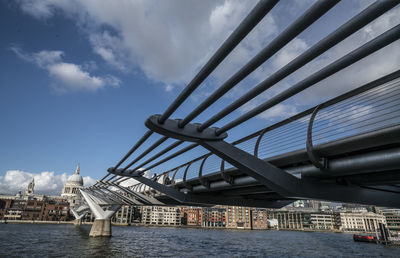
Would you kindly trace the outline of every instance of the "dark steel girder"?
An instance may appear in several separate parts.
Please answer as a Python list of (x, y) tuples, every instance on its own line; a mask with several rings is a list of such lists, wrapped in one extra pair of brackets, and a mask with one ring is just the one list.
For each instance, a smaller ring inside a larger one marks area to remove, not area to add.
[(344, 186), (331, 183), (326, 183), (305, 178), (300, 179), (270, 164), (251, 155), (246, 152), (235, 147), (223, 141), (201, 141), (201, 145), (238, 168), (243, 172), (256, 179), (261, 183), (265, 185), (270, 189), (288, 198), (333, 200), (333, 201), (363, 203), (364, 204), (371, 204), (390, 207), (400, 207), (400, 195), (398, 194), (362, 188), (357, 186)]
[[(129, 205), (136, 205), (141, 204), (135, 200), (132, 200), (125, 196), (109, 189), (103, 185), (104, 186), (96, 186), (94, 189), (94, 190), (103, 194), (106, 194), (105, 191), (111, 194), (111, 196), (109, 195), (107, 196), (117, 201), (119, 200), (122, 203)], [(115, 198), (111, 197), (114, 196)]]
[(122, 186), (111, 182), (110, 184), (118, 188), (122, 191), (133, 196), (143, 203), (148, 205), (152, 205), (156, 204), (159, 205), (164, 205), (163, 203), (156, 200), (155, 199), (133, 191), (128, 188)]
[(246, 199), (239, 197), (235, 197), (227, 198), (221, 195), (205, 194), (196, 194), (187, 192), (185, 193), (179, 191), (170, 186), (164, 185), (150, 179), (143, 177), (137, 172), (130, 174), (129, 171), (124, 171), (119, 169), (115, 170), (111, 168), (108, 170), (117, 175), (135, 178), (138, 181), (158, 191), (183, 204), (189, 204), (222, 205), (245, 206), (259, 207), (280, 208), (294, 201), (293, 200), (287, 201), (289, 200), (258, 200)]
[[(101, 184), (108, 188), (106, 189), (110, 191), (112, 191), (107, 187), (115, 187), (129, 195), (133, 196), (135, 198), (130, 198), (127, 196), (123, 196), (126, 198), (131, 202), (132, 202), (136, 205), (144, 205), (148, 203), (140, 198), (137, 198), (137, 195), (135, 195), (127, 191), (126, 188), (122, 187), (117, 184), (115, 184), (111, 182), (99, 182), (99, 184)], [(115, 192), (114, 190), (113, 192)]]

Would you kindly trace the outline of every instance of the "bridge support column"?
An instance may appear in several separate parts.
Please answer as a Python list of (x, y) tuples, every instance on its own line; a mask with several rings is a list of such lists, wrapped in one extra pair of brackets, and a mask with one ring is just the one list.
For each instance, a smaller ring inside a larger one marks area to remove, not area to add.
[(90, 231), (89, 236), (94, 237), (109, 237), (112, 235), (111, 228), (111, 219), (95, 219)]
[(79, 226), (82, 225), (82, 221), (83, 217), (87, 214), (89, 207), (86, 205), (82, 205), (76, 209), (74, 208), (69, 209), (75, 218), (75, 221), (74, 219), (73, 223), (75, 226)]
[[(110, 237), (112, 232), (111, 229), (111, 219), (114, 214), (120, 209), (121, 205), (119, 204), (106, 203), (104, 200), (85, 191), (81, 189), (81, 193), (95, 217), (95, 220), (92, 226), (89, 236), (94, 237)], [(107, 209), (103, 209), (104, 206)]]
[(79, 226), (82, 225), (82, 220), (80, 219), (75, 219), (73, 222), (73, 223), (75, 226)]

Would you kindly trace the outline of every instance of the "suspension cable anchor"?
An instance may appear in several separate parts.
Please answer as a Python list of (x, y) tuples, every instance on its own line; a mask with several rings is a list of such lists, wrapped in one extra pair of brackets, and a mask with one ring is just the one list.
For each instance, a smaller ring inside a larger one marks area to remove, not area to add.
[(169, 119), (165, 120), (163, 124), (159, 124), (159, 117), (162, 115), (152, 115), (146, 120), (145, 125), (151, 130), (165, 136), (176, 139), (181, 140), (193, 142), (206, 141), (220, 141), (226, 138), (229, 135), (225, 132), (219, 135), (215, 135), (218, 128), (213, 127), (211, 128), (207, 128), (200, 132), (198, 129), (199, 124), (187, 124), (182, 128), (178, 127), (181, 120), (177, 119)]

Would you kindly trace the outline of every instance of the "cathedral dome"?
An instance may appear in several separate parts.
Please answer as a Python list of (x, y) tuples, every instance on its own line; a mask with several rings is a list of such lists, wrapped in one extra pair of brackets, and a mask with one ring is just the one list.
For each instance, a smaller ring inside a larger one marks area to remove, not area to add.
[(67, 183), (71, 184), (75, 184), (78, 185), (83, 186), (83, 180), (82, 176), (74, 174), (75, 175), (72, 175), (68, 178)]
[(78, 164), (78, 168), (77, 166), (75, 173), (68, 178), (67, 183), (69, 185), (76, 185), (83, 186), (83, 179), (79, 172), (80, 172), (80, 167)]

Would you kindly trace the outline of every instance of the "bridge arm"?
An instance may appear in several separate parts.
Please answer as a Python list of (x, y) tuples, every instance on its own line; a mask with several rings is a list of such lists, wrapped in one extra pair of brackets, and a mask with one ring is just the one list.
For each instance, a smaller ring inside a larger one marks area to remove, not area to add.
[(82, 195), (96, 219), (108, 219), (112, 217), (119, 209), (122, 206), (118, 204), (110, 204), (110, 208), (109, 206), (105, 211), (97, 202), (96, 204), (96, 198), (91, 194), (81, 189), (80, 190), (80, 191)]
[(84, 206), (81, 206), (76, 209), (72, 208), (70, 209), (76, 220), (80, 220), (81, 219), (88, 213), (89, 207), (86, 205), (82, 205)]
[(248, 175), (256, 179), (263, 184), (282, 195), (290, 198), (330, 200), (334, 201), (356, 203), (361, 203), (369, 205), (377, 205), (389, 207), (400, 207), (400, 194), (375, 190), (363, 188), (358, 186), (347, 186), (330, 183), (321, 182), (309, 177), (298, 178), (281, 169), (278, 168), (269, 163), (257, 158), (242, 150), (224, 141), (199, 141), (200, 145), (206, 148), (244, 172)]
[(289, 204), (294, 200), (269, 201), (265, 200), (254, 200), (228, 196), (219, 195), (203, 194), (196, 194), (188, 192), (184, 193), (177, 190), (169, 186), (167, 186), (147, 178), (143, 177), (140, 172), (137, 171), (133, 173), (129, 170), (124, 171), (120, 169), (116, 169), (110, 168), (108, 171), (117, 175), (128, 177), (131, 177), (140, 182), (158, 191), (183, 204), (210, 205), (221, 205), (244, 206), (261, 207), (276, 208), (280, 208)]
[(121, 194), (105, 187), (106, 188), (102, 188), (106, 191), (113, 195), (114, 195), (120, 199), (121, 199), (129, 205), (143, 205), (143, 204), (136, 200), (128, 198), (129, 197), (124, 196)]
[(165, 204), (161, 202), (156, 199), (151, 197), (145, 196), (144, 195), (133, 191), (128, 188), (122, 186), (118, 184), (111, 182), (107, 182), (109, 185), (117, 187), (117, 188), (126, 193), (136, 197), (138, 199), (142, 202), (141, 205), (163, 205)]
[[(127, 204), (127, 203), (114, 193), (103, 187), (97, 186), (96, 186), (92, 188), (87, 191), (90, 191), (92, 195), (101, 199), (101, 200), (106, 202), (109, 201), (110, 203), (123, 204)], [(106, 193), (108, 192), (109, 194)]]

